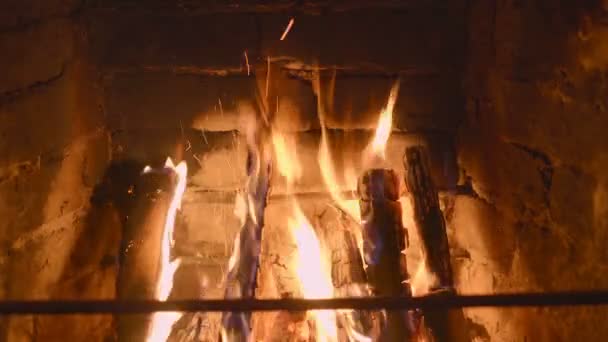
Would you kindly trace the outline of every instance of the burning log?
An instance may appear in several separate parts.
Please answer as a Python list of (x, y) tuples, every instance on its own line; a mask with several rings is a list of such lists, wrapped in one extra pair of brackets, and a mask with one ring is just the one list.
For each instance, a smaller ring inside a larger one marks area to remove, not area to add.
[[(398, 201), (399, 195), (399, 181), (394, 171), (387, 169), (371, 169), (364, 173), (358, 183), (358, 191), (360, 198), (360, 205), (363, 236), (363, 254), (368, 280), (374, 294), (380, 296), (411, 296), (411, 292), (408, 286), (403, 284), (408, 279), (405, 259), (405, 255), (400, 252), (406, 248), (407, 233), (402, 224), (401, 207)], [(406, 315), (402, 312), (392, 311), (387, 313), (386, 325), (381, 336), (381, 341), (406, 341), (413, 335), (408, 328)]]
[[(119, 255), (119, 269), (117, 281), (117, 299), (155, 299), (155, 291), (157, 283), (157, 276), (160, 266), (160, 241), (163, 233), (164, 221), (171, 199), (171, 174), (148, 173), (141, 175), (139, 181), (130, 191), (135, 193), (135, 205), (126, 222)], [(150, 315), (126, 315), (117, 317), (118, 341), (145, 341), (150, 321)]]
[[(422, 252), (427, 270), (433, 278), (434, 282), (429, 289), (431, 295), (454, 295), (454, 287), (445, 222), (442, 212), (439, 206), (438, 195), (430, 174), (428, 158), (423, 147), (419, 146), (406, 148), (404, 161), (405, 173), (405, 183), (414, 208), (414, 218), (421, 243)], [(449, 325), (449, 312), (445, 311), (430, 311), (424, 312), (424, 322), (434, 341), (448, 341)]]
[[(259, 261), (262, 233), (262, 229), (264, 225), (264, 212), (267, 202), (271, 169), (270, 158), (263, 144), (250, 143), (247, 160), (247, 167), (248, 179), (246, 191), (241, 198), (242, 227), (235, 240), (232, 255), (229, 262), (229, 268), (225, 293), (225, 298), (253, 298), (255, 294), (256, 284), (259, 266)], [(240, 341), (247, 342), (250, 334), (251, 313), (239, 313), (227, 312), (222, 315), (221, 340), (225, 342)]]

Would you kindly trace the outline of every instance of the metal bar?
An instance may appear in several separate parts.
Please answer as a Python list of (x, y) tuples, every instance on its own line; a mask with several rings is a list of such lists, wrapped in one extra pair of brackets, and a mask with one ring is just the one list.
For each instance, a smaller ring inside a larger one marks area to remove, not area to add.
[(577, 292), (537, 293), (522, 293), (487, 295), (468, 295), (441, 297), (442, 296), (404, 297), (333, 298), (329, 299), (250, 299), (228, 300), (180, 300), (163, 302), (159, 301), (129, 301), (99, 300), (84, 301), (66, 300), (36, 301), (0, 301), (0, 315), (55, 314), (137, 314), (164, 311), (194, 312), (209, 311), (219, 312), (224, 311), (241, 312), (262, 311), (302, 311), (320, 309), (341, 309), (374, 310), (385, 309), (390, 310), (458, 308), (469, 307), (524, 307), (559, 306), (608, 305), (608, 289), (599, 291)]

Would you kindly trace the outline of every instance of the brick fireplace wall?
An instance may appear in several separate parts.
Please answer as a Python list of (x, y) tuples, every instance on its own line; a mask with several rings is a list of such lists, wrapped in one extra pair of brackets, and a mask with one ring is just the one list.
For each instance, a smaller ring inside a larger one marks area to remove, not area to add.
[[(598, 288), (607, 286), (603, 273), (606, 220), (605, 134), (605, 14), (607, 9), (594, 2), (512, 1), (236, 1), (220, 4), (210, 1), (124, 1), (31, 0), (4, 2), (0, 15), (0, 67), (4, 75), (0, 80), (0, 149), (0, 212), (5, 219), (1, 225), (0, 299), (114, 298), (120, 230), (120, 202), (100, 203), (89, 199), (117, 173), (128, 173), (145, 164), (160, 164), (167, 156), (188, 161), (189, 181), (176, 234), (176, 253), (186, 260), (176, 275), (176, 297), (221, 297), (221, 285), (238, 222), (233, 213), (235, 192), (245, 181), (245, 151), (239, 117), (256, 106), (256, 92), (265, 95), (268, 74), (268, 107), (279, 129), (295, 136), (306, 173), (296, 188), (305, 210), (335, 246), (347, 244), (348, 234), (333, 212), (324, 211), (327, 200), (315, 160), (320, 136), (318, 95), (337, 161), (358, 160), (395, 77), (402, 79), (388, 155), (389, 164), (401, 173), (403, 147), (415, 142), (427, 143), (432, 152), (433, 175), (441, 188), (458, 289), (461, 293)], [(479, 309), (466, 311), (469, 336), (482, 341), (547, 341), (585, 335), (589, 341), (608, 333), (596, 328), (606, 312), (593, 308), (574, 309)], [(111, 318), (22, 317), (0, 320), (0, 340), (32, 341), (59, 338), (113, 340)], [(277, 177), (273, 182), (265, 257), (278, 288), (268, 290), (267, 296), (289, 292), (289, 278), (280, 274), (282, 252), (271, 248), (282, 244), (280, 220), (285, 189)], [(335, 286), (349, 282), (349, 254), (338, 248), (332, 252)], [(278, 40), (291, 16), (296, 22), (284, 41)], [(313, 87), (314, 68), (320, 68), (321, 93)], [(123, 169), (106, 169), (111, 161), (134, 165)]]
[[(469, 31), (469, 58), (465, 80), (466, 119), (460, 128), (458, 153), (459, 165), (472, 185), (474, 194), (454, 197), (451, 223), (457, 232), (454, 241), (468, 250), (469, 256), (461, 262), (461, 292), (539, 291), (605, 289), (608, 285), (604, 270), (608, 261), (605, 249), (607, 227), (606, 214), (606, 149), (608, 142), (603, 130), (608, 124), (606, 109), (606, 33), (607, 5), (605, 1), (471, 1)], [(578, 308), (548, 309), (471, 310), (472, 318), (483, 325), (492, 341), (514, 341), (601, 340), (608, 332), (602, 323), (606, 314), (605, 308), (582, 307)]]
[[(0, 215), (3, 219), (0, 226), (0, 299), (43, 299), (61, 297), (75, 298), (82, 297), (112, 298), (114, 285), (111, 275), (100, 261), (107, 251), (93, 248), (84, 259), (74, 260), (72, 251), (81, 243), (80, 239), (90, 207), (89, 197), (110, 159), (109, 137), (104, 120), (102, 90), (98, 82), (98, 74), (89, 57), (89, 50), (85, 29), (79, 21), (79, 1), (3, 1), (0, 5), (0, 65), (2, 70), (0, 80)], [(0, 318), (0, 340), (15, 341), (45, 340), (44, 317), (24, 317)], [(108, 326), (95, 319), (95, 324), (84, 328), (67, 318), (61, 324), (63, 332), (85, 332), (96, 339)]]

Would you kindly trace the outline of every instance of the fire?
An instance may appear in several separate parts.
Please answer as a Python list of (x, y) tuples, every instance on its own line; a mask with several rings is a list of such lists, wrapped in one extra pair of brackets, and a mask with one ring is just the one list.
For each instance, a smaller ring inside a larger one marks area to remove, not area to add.
[[(415, 267), (415, 271), (409, 282), (413, 296), (420, 296), (428, 294), (430, 288), (436, 284), (437, 279), (427, 268), (424, 260), (420, 260)], [(402, 222), (404, 226), (410, 228), (408, 231), (410, 236), (410, 242), (415, 244), (409, 248), (415, 247), (418, 243), (419, 239), (417, 235), (417, 230), (414, 229), (416, 224), (413, 218), (413, 208), (410, 199), (404, 196), (399, 199), (400, 204), (402, 211)], [(422, 257), (422, 252), (420, 249), (419, 253)]]
[(393, 113), (399, 90), (399, 80), (392, 86), (386, 106), (382, 110), (376, 128), (375, 134), (368, 148), (374, 156), (383, 160), (385, 159), (385, 148), (389, 138), (392, 129)]
[[(314, 299), (327, 298), (333, 298), (333, 286), (331, 280), (331, 268), (328, 261), (323, 252), (318, 238), (312, 226), (306, 217), (302, 212), (295, 199), (293, 205), (293, 216), (288, 219), (288, 225), (296, 243), (297, 247), (295, 267), (296, 273), (299, 279), (304, 298)], [(307, 313), (314, 319), (316, 328), (316, 341), (337, 341), (337, 335), (336, 316), (334, 311), (330, 310), (314, 310)]]
[[(326, 253), (322, 250), (320, 242), (311, 224), (302, 211), (293, 193), (291, 197), (292, 205), (292, 211), (289, 216), (287, 222), (289, 230), (296, 244), (296, 256), (293, 268), (298, 278), (303, 297), (309, 299), (332, 298), (334, 293), (331, 275), (331, 267)], [(272, 137), (278, 172), (286, 179), (288, 192), (292, 193), (293, 184), (301, 177), (301, 166), (295, 148), (295, 141), (289, 139), (274, 130)], [(316, 341), (337, 341), (336, 311), (328, 310), (314, 310), (306, 313), (310, 318), (314, 320), (316, 329)]]
[(420, 261), (418, 265), (417, 269), (414, 274), (411, 278), (410, 283), (412, 293), (413, 297), (422, 296), (429, 293), (429, 289), (436, 283), (436, 279), (432, 273), (428, 271), (424, 261)]
[[(170, 260), (171, 248), (174, 242), (173, 238), (174, 226), (177, 212), (181, 207), (181, 201), (186, 187), (187, 165), (183, 160), (176, 167), (169, 157), (165, 164), (165, 168), (173, 171), (177, 177), (177, 183), (167, 213), (161, 242), (160, 261), (160, 268), (155, 295), (155, 299), (163, 301), (167, 300), (173, 287), (173, 280), (174, 274), (180, 263), (180, 259)], [(160, 312), (153, 315), (146, 340), (149, 342), (165, 342), (170, 335), (173, 324), (180, 318), (182, 314), (178, 312)], [(153, 169), (146, 167), (143, 172), (149, 172)]]
[(277, 163), (277, 168), (280, 174), (286, 179), (288, 186), (293, 185), (302, 175), (302, 169), (297, 156), (295, 140), (291, 137), (287, 137), (273, 130), (272, 136), (272, 140), (275, 152), (275, 155)]
[[(328, 144), (326, 129), (322, 129), (320, 146), (318, 153), (318, 160), (320, 167), (323, 180), (335, 203), (356, 222), (360, 222), (360, 210), (357, 200), (350, 200), (345, 198), (342, 193), (340, 185), (338, 181)], [(348, 171), (345, 170), (346, 180), (345, 185), (348, 189), (352, 190), (356, 189), (356, 177), (351, 169), (347, 168)]]

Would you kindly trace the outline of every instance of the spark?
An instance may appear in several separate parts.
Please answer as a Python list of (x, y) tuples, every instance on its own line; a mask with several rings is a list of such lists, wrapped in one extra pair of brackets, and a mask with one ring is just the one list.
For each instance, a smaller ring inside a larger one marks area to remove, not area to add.
[(269, 86), (270, 72), (270, 57), (267, 57), (267, 69), (266, 82), (265, 87), (266, 101), (268, 101)]
[(201, 130), (201, 133), (206, 144), (207, 145), (209, 145), (207, 138), (205, 134), (205, 131), (203, 130)]
[(280, 39), (282, 42), (286, 37), (287, 35), (290, 31), (295, 21), (295, 19), (293, 18), (291, 18)]
[(221, 98), (218, 98), (219, 107), (220, 111), (220, 115), (223, 117), (224, 112), (223, 111), (223, 107), (222, 105)]
[(197, 154), (193, 154), (193, 158), (200, 164), (198, 165), (202, 165), (202, 163), (200, 159)]
[(244, 51), (244, 56), (246, 64), (247, 74), (249, 77), (250, 73), (250, 66), (248, 58), (247, 51)]

